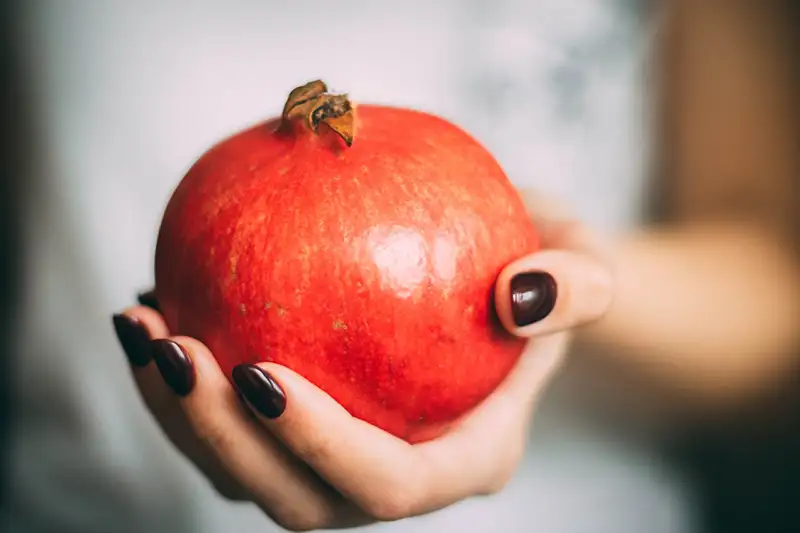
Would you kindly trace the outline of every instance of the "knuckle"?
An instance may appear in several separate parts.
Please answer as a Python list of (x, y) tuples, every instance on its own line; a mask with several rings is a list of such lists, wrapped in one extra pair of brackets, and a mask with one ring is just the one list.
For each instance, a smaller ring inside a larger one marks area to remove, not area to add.
[(362, 507), (365, 512), (377, 520), (385, 522), (396, 521), (410, 516), (414, 514), (415, 506), (415, 500), (409, 491), (404, 491), (394, 490), (389, 493), (365, 501)]
[(232, 433), (225, 430), (224, 426), (208, 421), (209, 422), (197, 423), (195, 426), (195, 433), (199, 441), (206, 447), (216, 453), (225, 453), (226, 451), (235, 449), (235, 439)]

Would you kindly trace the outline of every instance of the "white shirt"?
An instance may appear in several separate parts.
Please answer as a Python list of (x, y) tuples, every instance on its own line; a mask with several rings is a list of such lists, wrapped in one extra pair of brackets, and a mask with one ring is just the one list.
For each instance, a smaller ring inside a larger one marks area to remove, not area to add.
[[(607, 231), (626, 228), (638, 222), (646, 188), (646, 115), (642, 96), (647, 38), (635, 0), (376, 1), (212, 2), (34, 1), (27, 2), (27, 53), (41, 126), (39, 170), (46, 184), (29, 222), (30, 264), (18, 380), (21, 393), (11, 500), (0, 521), (26, 531), (190, 532), (272, 531), (275, 526), (253, 506), (223, 502), (159, 432), (138, 397), (110, 325), (110, 313), (130, 304), (136, 291), (151, 285), (156, 231), (168, 196), (190, 164), (211, 144), (242, 127), (278, 113), (290, 88), (317, 77), (359, 101), (397, 104), (435, 112), (466, 128), (496, 155), (517, 185), (542, 189), (568, 200), (584, 220)], [(375, 528), (390, 531), (659, 533), (687, 531), (691, 518), (684, 483), (647, 447), (581, 423), (558, 405), (543, 406), (547, 423), (536, 424), (527, 459), (509, 489), (495, 497), (465, 502), (433, 515)]]

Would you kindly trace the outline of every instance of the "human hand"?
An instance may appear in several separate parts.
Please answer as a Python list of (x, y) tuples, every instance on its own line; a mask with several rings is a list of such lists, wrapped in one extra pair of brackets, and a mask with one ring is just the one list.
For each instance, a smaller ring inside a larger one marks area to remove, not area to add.
[(531, 339), (516, 368), (494, 393), (447, 434), (433, 441), (412, 445), (351, 416), (327, 394), (284, 366), (268, 363), (239, 367), (233, 377), (237, 391), (223, 374), (210, 352), (198, 339), (172, 335), (152, 299), (114, 316), (115, 329), (131, 362), (134, 378), (147, 406), (172, 442), (201, 469), (221, 494), (232, 499), (253, 501), (283, 528), (294, 530), (351, 527), (377, 521), (390, 521), (434, 511), (469, 497), (499, 492), (510, 479), (523, 455), (531, 411), (544, 387), (560, 365), (569, 341), (569, 329), (600, 317), (611, 300), (612, 282), (590, 231), (575, 222), (560, 222), (535, 205), (532, 212), (541, 230), (544, 250), (514, 262), (497, 278), (496, 305), (502, 324), (513, 334)]

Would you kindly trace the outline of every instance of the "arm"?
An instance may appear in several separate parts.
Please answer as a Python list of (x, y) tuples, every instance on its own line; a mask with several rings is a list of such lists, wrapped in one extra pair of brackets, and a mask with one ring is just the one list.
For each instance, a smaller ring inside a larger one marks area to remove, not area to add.
[(677, 1), (670, 4), (665, 39), (665, 85), (663, 106), (666, 173), (671, 179), (661, 194), (667, 205), (665, 222), (623, 238), (618, 243), (618, 298), (606, 318), (584, 332), (584, 341), (609, 347), (604, 352), (652, 379), (661, 391), (694, 407), (734, 407), (779, 383), (799, 354), (800, 276), (794, 248), (800, 163), (797, 114), (797, 79), (789, 41), (793, 38), (787, 3), (712, 0), (707, 2)]

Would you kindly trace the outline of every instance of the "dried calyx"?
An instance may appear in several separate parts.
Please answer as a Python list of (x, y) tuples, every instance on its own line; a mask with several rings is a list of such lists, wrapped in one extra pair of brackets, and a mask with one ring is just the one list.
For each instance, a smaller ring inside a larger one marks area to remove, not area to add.
[(320, 80), (315, 80), (292, 90), (288, 97), (282, 113), (282, 120), (287, 121), (302, 121), (307, 127), (316, 132), (320, 123), (324, 123), (333, 131), (343, 139), (347, 146), (351, 146), (353, 141), (354, 125), (354, 109), (346, 94), (330, 94), (325, 83)]

